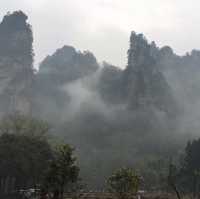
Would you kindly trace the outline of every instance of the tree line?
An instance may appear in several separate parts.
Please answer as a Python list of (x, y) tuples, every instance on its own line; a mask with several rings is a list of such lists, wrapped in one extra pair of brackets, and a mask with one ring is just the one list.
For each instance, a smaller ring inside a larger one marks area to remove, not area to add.
[[(41, 196), (51, 193), (54, 198), (64, 199), (64, 193), (73, 193), (75, 198), (77, 193), (86, 188), (80, 176), (80, 168), (75, 153), (75, 148), (65, 143), (54, 144), (55, 139), (51, 137), (49, 125), (44, 121), (18, 114), (13, 114), (3, 118), (0, 123), (0, 193), (3, 195), (14, 193), (18, 190), (32, 188), (40, 190)], [(189, 141), (184, 152), (173, 162), (171, 158), (165, 163), (157, 161), (157, 163), (154, 162), (154, 169), (159, 179), (155, 182), (150, 182), (152, 175), (146, 175), (137, 168), (127, 167), (123, 167), (116, 170), (107, 178), (105, 187), (108, 191), (116, 194), (119, 198), (123, 199), (137, 193), (139, 189), (152, 190), (156, 184), (156, 190), (175, 192), (179, 199), (184, 195), (190, 195), (194, 198), (199, 197), (200, 187), (200, 156), (199, 152), (200, 146), (200, 139)]]

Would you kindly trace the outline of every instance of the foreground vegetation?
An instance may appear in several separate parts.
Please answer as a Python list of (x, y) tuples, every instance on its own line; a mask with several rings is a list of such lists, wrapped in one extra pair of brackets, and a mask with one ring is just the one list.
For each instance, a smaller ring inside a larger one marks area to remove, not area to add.
[[(20, 190), (32, 188), (40, 190), (41, 195), (51, 194), (56, 198), (64, 199), (64, 193), (73, 193), (73, 197), (78, 197), (77, 193), (84, 192), (88, 192), (91, 188), (86, 186), (85, 178), (81, 180), (80, 166), (75, 155), (75, 149), (71, 146), (65, 143), (57, 142), (52, 142), (57, 138), (51, 139), (50, 127), (46, 122), (22, 115), (18, 114), (13, 114), (2, 119), (0, 123), (0, 168), (1, 194), (10, 194)], [(145, 165), (137, 164), (126, 167), (118, 168), (107, 176), (106, 182), (103, 186), (105, 191), (113, 193), (117, 197), (123, 199), (131, 197), (137, 194), (138, 190), (162, 192), (167, 192), (174, 193), (179, 199), (189, 195), (193, 198), (199, 197), (200, 189), (200, 139), (188, 142), (184, 152), (178, 157), (162, 159), (158, 158), (153, 161), (147, 161)]]

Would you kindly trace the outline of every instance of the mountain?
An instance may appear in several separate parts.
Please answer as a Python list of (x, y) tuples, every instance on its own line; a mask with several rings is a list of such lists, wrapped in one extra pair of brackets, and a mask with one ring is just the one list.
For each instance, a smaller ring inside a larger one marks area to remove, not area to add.
[(157, 64), (156, 53), (157, 47), (153, 41), (150, 45), (142, 34), (137, 34), (132, 31), (130, 39), (130, 47), (128, 51), (128, 63), (127, 67), (124, 72), (125, 92), (129, 104), (131, 109), (149, 108), (153, 108), (171, 115), (175, 115), (177, 110), (176, 108), (176, 103), (174, 98), (173, 93), (160, 68)]
[(31, 26), (27, 22), (27, 17), (22, 11), (17, 11), (13, 13), (9, 13), (5, 16), (0, 24), (0, 87), (0, 112), (6, 113), (11, 112), (20, 111), (24, 113), (29, 113), (31, 108), (30, 90), (33, 78), (33, 49), (32, 47), (33, 39)]
[(200, 55), (200, 51), (198, 50), (193, 50), (189, 53), (184, 54), (186, 55), (180, 56), (176, 55), (170, 47), (166, 46), (159, 49), (157, 58), (158, 60), (158, 65), (160, 68), (166, 79), (171, 87), (177, 95), (179, 102), (183, 103), (185, 105), (188, 103), (197, 103), (200, 92), (199, 81), (199, 71)]
[(49, 56), (46, 57), (42, 62), (39, 67), (38, 76), (48, 76), (52, 76), (51, 77), (55, 84), (64, 84), (71, 81), (90, 75), (95, 72), (98, 68), (99, 66), (96, 59), (93, 54), (88, 51), (84, 51), (83, 53), (70, 46), (65, 46), (60, 49), (57, 50), (53, 55)]
[(110, 104), (117, 104), (124, 103), (123, 88), (123, 84), (122, 80), (123, 70), (118, 67), (114, 66), (111, 64), (104, 62), (103, 61), (103, 65), (101, 69), (99, 77), (97, 86), (96, 87), (97, 90), (100, 94), (105, 103)]
[(34, 106), (35, 114), (38, 115), (38, 114), (48, 118), (52, 121), (59, 118), (62, 121), (62, 115), (65, 115), (65, 111), (67, 112), (68, 107), (69, 107), (71, 99), (69, 93), (65, 92), (65, 87), (73, 82), (86, 77), (91, 76), (99, 69), (99, 65), (95, 57), (91, 52), (87, 51), (82, 52), (78, 51), (73, 47), (69, 46), (65, 46), (60, 49), (56, 50), (54, 54), (45, 58), (41, 63), (39, 67), (39, 71), (35, 74), (35, 81), (33, 86), (34, 88)]

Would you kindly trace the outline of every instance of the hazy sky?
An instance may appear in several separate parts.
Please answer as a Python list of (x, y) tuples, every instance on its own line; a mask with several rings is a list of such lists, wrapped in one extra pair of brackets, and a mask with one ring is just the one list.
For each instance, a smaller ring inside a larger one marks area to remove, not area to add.
[(89, 50), (93, 52), (99, 61), (105, 60), (119, 66), (126, 66), (126, 55), (128, 47), (129, 36), (132, 29), (138, 32), (143, 32), (149, 40), (155, 40), (159, 46), (166, 45), (173, 47), (175, 52), (179, 54), (183, 54), (188, 51), (194, 48), (200, 49), (200, 0), (109, 0), (0, 0), (0, 15), (1, 19), (8, 11), (22, 10), (29, 15), (29, 22), (32, 24), (34, 33), (34, 46), (36, 57), (36, 63), (42, 60), (47, 54), (52, 54), (56, 49), (66, 45), (72, 45), (78, 49), (83, 50)]

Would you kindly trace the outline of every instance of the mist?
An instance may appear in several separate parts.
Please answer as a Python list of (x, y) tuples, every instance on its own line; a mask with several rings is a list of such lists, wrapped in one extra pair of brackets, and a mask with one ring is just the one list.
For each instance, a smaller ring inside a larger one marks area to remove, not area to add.
[[(34, 58), (35, 49), (33, 44), (34, 38), (34, 28), (29, 23), (27, 15), (21, 11), (6, 14), (0, 25), (0, 69), (1, 73), (0, 86), (0, 113), (1, 117), (18, 112), (24, 115), (47, 121), (53, 128), (50, 134), (68, 143), (76, 148), (81, 167), (81, 175), (92, 188), (102, 188), (106, 177), (118, 166), (130, 166), (147, 165), (148, 161), (178, 156), (183, 150), (188, 140), (199, 137), (198, 130), (200, 126), (199, 122), (200, 72), (199, 66), (200, 60), (200, 51), (194, 50), (182, 56), (177, 55), (169, 46), (160, 47), (154, 42), (149, 41), (142, 33), (130, 32), (130, 40), (127, 39), (125, 46), (130, 46), (125, 49), (122, 41), (116, 42), (122, 33), (125, 40), (126, 34), (112, 27), (107, 29), (112, 39), (102, 33), (96, 34), (90, 31), (87, 37), (94, 40), (92, 46), (104, 46), (98, 50), (102, 56), (113, 49), (113, 55), (108, 57), (108, 62), (100, 62), (92, 51), (77, 49), (70, 44), (56, 41), (56, 45), (61, 45), (42, 60), (35, 71)], [(127, 57), (126, 61), (119, 61), (123, 57), (119, 55), (118, 47)], [(114, 63), (125, 63), (120, 67), (111, 63), (112, 57), (116, 57)], [(114, 42), (118, 44), (112, 46)]]

